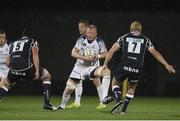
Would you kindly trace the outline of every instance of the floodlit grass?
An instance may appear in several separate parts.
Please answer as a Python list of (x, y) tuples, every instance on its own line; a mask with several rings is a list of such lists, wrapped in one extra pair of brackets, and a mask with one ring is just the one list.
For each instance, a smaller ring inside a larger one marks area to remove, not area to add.
[[(83, 96), (82, 100), (82, 104), (80, 108), (78, 109), (66, 109), (62, 111), (47, 111), (43, 110), (43, 97), (37, 96), (7, 96), (4, 100), (0, 102), (0, 120), (4, 119), (15, 120), (21, 119), (25, 120), (26, 119), (31, 120), (29, 119), (36, 120), (76, 120), (80, 119), (87, 120), (122, 120), (120, 119), (127, 120), (144, 120), (148, 119), (151, 120), (156, 119), (156, 120), (160, 119), (164, 120), (173, 119), (179, 119), (180, 121), (180, 98), (165, 98), (143, 97), (135, 97), (135, 99), (130, 103), (129, 107), (125, 116), (121, 116), (120, 114), (116, 114), (112, 115), (110, 112), (111, 108), (115, 105), (113, 103), (109, 105), (105, 109), (101, 110), (97, 110), (95, 109), (98, 104), (99, 104), (98, 99), (98, 97), (91, 97)], [(51, 99), (52, 105), (53, 103), (56, 107), (60, 102), (62, 100), (58, 97), (53, 96)], [(69, 103), (71, 103), (72, 102), (74, 98), (72, 97)]]

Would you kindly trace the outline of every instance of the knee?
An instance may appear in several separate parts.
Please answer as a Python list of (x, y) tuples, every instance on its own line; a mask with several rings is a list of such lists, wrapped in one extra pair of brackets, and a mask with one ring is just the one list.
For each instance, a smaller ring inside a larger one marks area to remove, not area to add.
[(9, 90), (14, 84), (12, 83), (6, 78), (7, 79), (2, 79), (1, 86), (2, 87), (3, 86)]
[(46, 80), (50, 81), (51, 79), (51, 74), (46, 70), (48, 69), (43, 69), (43, 71), (42, 75), (40, 79), (44, 81), (48, 81)]
[(111, 72), (109, 68), (106, 68), (103, 72), (103, 76), (110, 76), (111, 74)]
[(69, 80), (68, 80), (66, 84), (66, 89), (64, 90), (74, 90), (76, 86), (76, 85), (73, 81)]
[(119, 84), (117, 80), (113, 78), (112, 83), (112, 87), (115, 86), (119, 86)]
[(67, 88), (67, 85), (64, 91), (64, 95), (72, 95), (70, 94), (74, 91), (71, 89)]
[(136, 87), (136, 85), (130, 85), (128, 88), (127, 94), (128, 93), (134, 95)]
[(99, 87), (101, 84), (101, 82), (99, 78), (95, 78), (94, 80), (93, 78), (93, 82), (95, 86), (95, 87)]
[(66, 95), (70, 95), (74, 90), (76, 86), (72, 81), (68, 80), (66, 84), (66, 87), (64, 93)]

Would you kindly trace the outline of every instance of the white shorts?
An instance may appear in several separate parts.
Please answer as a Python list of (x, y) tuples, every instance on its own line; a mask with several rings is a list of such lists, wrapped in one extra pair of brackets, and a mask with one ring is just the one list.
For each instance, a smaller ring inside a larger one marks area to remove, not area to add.
[(9, 71), (10, 70), (0, 70), (0, 76), (1, 78), (6, 77)]
[(91, 78), (90, 77), (91, 72), (96, 68), (99, 66), (95, 66), (83, 67), (79, 67), (75, 66), (72, 71), (69, 77), (72, 78), (81, 79), (79, 80), (84, 80), (85, 78), (89, 78), (90, 80), (94, 80)]

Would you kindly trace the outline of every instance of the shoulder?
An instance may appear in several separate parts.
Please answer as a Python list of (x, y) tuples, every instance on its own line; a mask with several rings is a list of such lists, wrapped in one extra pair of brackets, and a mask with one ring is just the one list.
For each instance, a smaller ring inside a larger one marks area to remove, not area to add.
[(131, 33), (127, 33), (122, 35), (118, 38), (118, 40), (122, 40), (127, 37), (131, 36)]
[(77, 42), (82, 42), (87, 38), (83, 35), (81, 35), (77, 40)]
[(150, 41), (150, 39), (148, 37), (141, 33), (140, 36), (145, 39), (145, 40)]
[(5, 48), (9, 48), (9, 46), (6, 42), (4, 46)]
[(97, 42), (104, 42), (104, 40), (102, 39), (103, 38), (97, 37)]

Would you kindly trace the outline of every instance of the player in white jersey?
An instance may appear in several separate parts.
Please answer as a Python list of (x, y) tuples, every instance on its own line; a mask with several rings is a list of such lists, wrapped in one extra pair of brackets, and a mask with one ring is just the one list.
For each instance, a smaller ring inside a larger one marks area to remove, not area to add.
[[(79, 83), (76, 84), (75, 91), (75, 101), (71, 104), (68, 106), (66, 107), (69, 108), (79, 108), (80, 106), (81, 97), (83, 90), (82, 84), (82, 80), (80, 80)], [(85, 34), (87, 27), (88, 25), (89, 27), (89, 21), (85, 20), (86, 19), (81, 19), (78, 24), (79, 34), (80, 32), (80, 38), (79, 36), (78, 40), (81, 39), (85, 39), (86, 37), (85, 38)]]
[[(86, 34), (86, 39), (78, 39), (78, 40), (72, 51), (72, 56), (77, 59), (77, 61), (71, 73), (67, 82), (66, 87), (63, 93), (61, 105), (58, 106), (59, 111), (60, 110), (65, 109), (67, 103), (69, 99), (71, 94), (74, 90), (76, 86), (79, 82), (81, 80), (83, 80), (88, 77), (91, 81), (92, 80), (97, 89), (100, 100), (100, 104), (101, 105), (97, 106), (102, 108), (106, 106), (101, 103), (103, 98), (103, 89), (101, 84), (100, 79), (98, 75), (100, 75), (99, 72), (101, 72), (99, 66), (100, 64), (99, 59), (105, 58), (107, 51), (106, 47), (102, 39), (98, 38), (97, 37), (97, 30), (96, 26), (92, 25), (91, 25), (87, 27)], [(109, 76), (108, 71), (104, 70), (106, 71), (103, 71), (103, 76)]]
[[(81, 105), (81, 97), (83, 90), (82, 80), (80, 80), (79, 83), (76, 84), (75, 91), (75, 101), (71, 104), (66, 107), (68, 108), (79, 108)], [(89, 27), (89, 22), (87, 20), (83, 19), (81, 19), (78, 24), (79, 32), (81, 36), (77, 39), (80, 41), (83, 41), (79, 39), (84, 39), (82, 40), (86, 39), (86, 35), (85, 34), (87, 27), (88, 25)], [(109, 87), (110, 83), (110, 71), (111, 70), (107, 69), (107, 73), (109, 74), (108, 76), (104, 76), (102, 80), (103, 94), (103, 98), (105, 98), (108, 94)]]
[(8, 66), (9, 62), (9, 47), (6, 42), (6, 35), (4, 31), (2, 30), (0, 30), (0, 82), (4, 76), (5, 77), (6, 77), (9, 70)]

